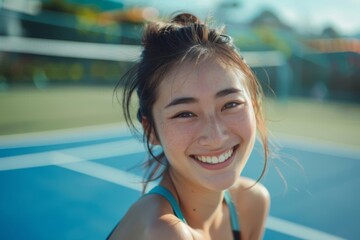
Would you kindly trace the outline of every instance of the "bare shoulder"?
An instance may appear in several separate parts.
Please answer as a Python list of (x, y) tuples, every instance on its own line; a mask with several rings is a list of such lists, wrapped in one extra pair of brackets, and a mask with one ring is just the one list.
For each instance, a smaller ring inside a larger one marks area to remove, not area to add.
[(172, 208), (168, 202), (160, 196), (156, 195), (149, 195), (142, 198), (133, 205), (129, 210), (121, 221), (116, 227), (109, 239), (111, 240), (118, 239), (164, 239), (187, 240), (193, 240), (191, 232), (187, 225), (177, 218), (172, 212)]
[[(234, 194), (237, 199), (241, 202), (248, 203), (252, 205), (255, 205), (259, 207), (259, 205), (268, 204), (270, 200), (270, 196), (269, 192), (264, 185), (251, 179), (243, 177), (240, 177), (237, 182), (231, 190)], [(249, 207), (249, 205), (246, 206)]]
[(168, 215), (164, 215), (157, 219), (153, 221), (147, 229), (146, 234), (146, 239), (154, 240), (163, 239), (186, 240), (193, 240), (193, 238), (190, 229), (182, 222), (172, 214), (166, 214)]
[(238, 181), (230, 191), (239, 214), (239, 220), (241, 227), (242, 234), (244, 237), (244, 239), (261, 239), (264, 232), (265, 224), (268, 214), (270, 206), (270, 195), (268, 191), (265, 186), (251, 179), (240, 177)]

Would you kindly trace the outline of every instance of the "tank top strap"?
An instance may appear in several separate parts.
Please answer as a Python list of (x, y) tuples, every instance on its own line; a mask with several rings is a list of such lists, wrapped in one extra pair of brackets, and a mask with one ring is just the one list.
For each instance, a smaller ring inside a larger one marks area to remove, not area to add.
[(155, 187), (150, 191), (149, 190), (148, 194), (158, 194), (165, 198), (170, 204), (173, 210), (175, 215), (182, 221), (185, 223), (186, 223), (186, 221), (182, 213), (178, 203), (170, 191), (165, 188), (165, 187), (159, 185)]
[[(186, 221), (182, 213), (178, 203), (170, 191), (165, 188), (165, 187), (158, 185), (148, 192), (147, 195), (150, 194), (158, 194), (165, 198), (170, 204), (172, 208), (174, 213), (182, 222), (186, 223)], [(229, 191), (226, 190), (224, 194), (225, 201), (229, 209), (232, 229), (234, 231), (240, 231), (240, 227), (235, 207), (231, 199), (231, 195), (230, 195)]]
[(236, 209), (231, 199), (231, 196), (228, 190), (226, 190), (224, 194), (224, 197), (227, 205), (229, 209), (231, 221), (232, 230), (235, 231), (240, 231), (240, 227), (239, 223)]

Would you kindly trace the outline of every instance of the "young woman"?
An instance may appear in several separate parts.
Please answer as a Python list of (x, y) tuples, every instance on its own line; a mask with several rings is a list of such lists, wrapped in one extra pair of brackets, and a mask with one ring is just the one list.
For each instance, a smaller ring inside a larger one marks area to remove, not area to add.
[[(262, 91), (255, 77), (234, 46), (230, 38), (219, 30), (211, 28), (191, 14), (179, 14), (168, 22), (157, 22), (148, 24), (144, 31), (142, 56), (138, 64), (123, 77), (121, 83), (123, 88), (123, 106), (126, 120), (133, 129), (130, 106), (132, 94), (136, 92), (139, 99), (139, 108), (137, 116), (143, 127), (145, 142), (151, 157), (148, 164), (149, 170), (146, 182), (160, 178), (160, 184), (138, 200), (131, 208), (110, 235), (108, 239), (175, 239), (183, 240), (218, 239), (226, 240), (235, 239), (262, 239), (265, 223), (269, 208), (269, 194), (265, 187), (258, 182), (240, 176), (253, 148), (256, 136), (260, 138), (263, 144), (265, 156), (265, 170), (268, 150), (266, 128), (261, 109)], [(154, 146), (161, 146), (161, 152), (152, 150)]]

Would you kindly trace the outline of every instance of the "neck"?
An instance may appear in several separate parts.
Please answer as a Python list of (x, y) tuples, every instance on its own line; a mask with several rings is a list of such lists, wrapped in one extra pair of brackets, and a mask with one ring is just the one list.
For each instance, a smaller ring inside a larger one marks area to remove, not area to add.
[(193, 228), (197, 228), (205, 230), (209, 230), (211, 227), (215, 227), (220, 224), (221, 220), (223, 217), (223, 191), (213, 191), (197, 186), (192, 183), (187, 182), (184, 179), (177, 177), (177, 175), (170, 170), (164, 175), (164, 177), (161, 184), (168, 188), (172, 193), (179, 203), (182, 212), (188, 224)]

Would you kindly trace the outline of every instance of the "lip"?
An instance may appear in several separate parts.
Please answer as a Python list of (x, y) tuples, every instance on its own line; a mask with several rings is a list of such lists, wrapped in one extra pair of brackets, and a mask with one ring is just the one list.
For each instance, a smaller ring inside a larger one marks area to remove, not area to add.
[(231, 156), (225, 161), (221, 163), (212, 164), (210, 163), (205, 163), (198, 160), (194, 157), (191, 157), (194, 161), (202, 167), (208, 170), (217, 170), (225, 168), (231, 164), (233, 162), (235, 154), (236, 154), (236, 150), (238, 149), (239, 145), (239, 144), (233, 147), (233, 152)]

